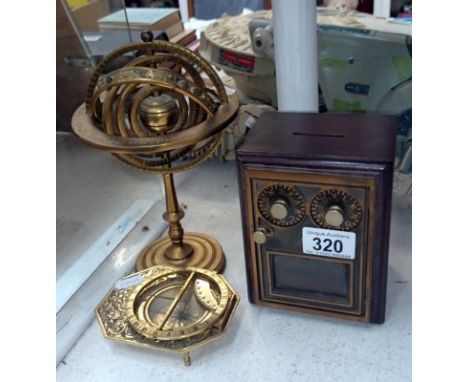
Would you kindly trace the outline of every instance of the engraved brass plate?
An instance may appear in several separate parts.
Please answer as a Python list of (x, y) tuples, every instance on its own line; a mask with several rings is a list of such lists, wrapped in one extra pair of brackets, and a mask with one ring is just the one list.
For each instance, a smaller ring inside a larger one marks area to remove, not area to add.
[(136, 345), (185, 354), (185, 363), (191, 363), (187, 358), (190, 350), (216, 338), (224, 333), (239, 301), (239, 296), (223, 277), (215, 272), (198, 268), (181, 269), (169, 267), (152, 267), (126, 277), (119, 281), (104, 299), (96, 310), (97, 317), (104, 335), (108, 338)]

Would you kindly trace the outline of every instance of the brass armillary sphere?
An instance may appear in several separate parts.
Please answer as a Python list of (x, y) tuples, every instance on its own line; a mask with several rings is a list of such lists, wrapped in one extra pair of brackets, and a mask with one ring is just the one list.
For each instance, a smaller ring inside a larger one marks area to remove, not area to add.
[(102, 60), (96, 68), (89, 83), (86, 102), (77, 109), (72, 118), (72, 129), (84, 142), (95, 148), (110, 152), (121, 161), (140, 170), (163, 175), (166, 197), (166, 211), (163, 216), (169, 224), (169, 234), (147, 246), (139, 256), (136, 265), (137, 271), (156, 265), (179, 267), (196, 267), (221, 271), (225, 262), (221, 245), (214, 239), (201, 233), (185, 233), (180, 223), (184, 215), (178, 205), (172, 174), (195, 167), (204, 161), (214, 152), (221, 141), (224, 129), (235, 118), (239, 105), (237, 94), (228, 95), (223, 84), (209, 63), (187, 48), (165, 41), (154, 41), (128, 44), (114, 51)]

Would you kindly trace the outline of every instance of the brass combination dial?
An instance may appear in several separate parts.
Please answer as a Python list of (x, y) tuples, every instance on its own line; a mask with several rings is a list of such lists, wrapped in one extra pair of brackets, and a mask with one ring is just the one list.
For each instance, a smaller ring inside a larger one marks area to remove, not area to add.
[(274, 184), (265, 187), (260, 193), (257, 200), (258, 209), (262, 217), (268, 222), (273, 225), (281, 227), (288, 227), (293, 226), (299, 223), (304, 219), (306, 212), (304, 196), (299, 191), (293, 187), (281, 184)]
[(362, 218), (362, 208), (358, 201), (349, 193), (341, 190), (333, 189), (322, 191), (313, 197), (310, 206), (310, 213), (313, 220), (317, 225), (323, 228), (349, 231), (354, 229), (360, 222)]

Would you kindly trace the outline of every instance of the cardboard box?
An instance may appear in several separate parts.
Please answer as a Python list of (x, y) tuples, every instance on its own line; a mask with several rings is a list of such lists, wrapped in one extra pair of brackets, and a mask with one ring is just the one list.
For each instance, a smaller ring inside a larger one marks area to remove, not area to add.
[(109, 0), (92, 0), (86, 5), (82, 7), (72, 10), (72, 13), (81, 31), (88, 32), (97, 32), (100, 30), (98, 25), (97, 20), (109, 14), (110, 13)]

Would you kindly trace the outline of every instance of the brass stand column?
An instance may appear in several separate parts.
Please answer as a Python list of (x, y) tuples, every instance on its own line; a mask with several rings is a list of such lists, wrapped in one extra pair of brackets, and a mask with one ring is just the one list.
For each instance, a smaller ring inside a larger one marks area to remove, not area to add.
[(168, 222), (169, 226), (168, 235), (165, 235), (151, 243), (141, 252), (136, 261), (136, 272), (157, 265), (183, 268), (188, 267), (196, 267), (214, 270), (221, 273), (225, 265), (225, 257), (221, 246), (217, 240), (210, 236), (201, 233), (191, 232), (185, 232), (180, 222), (184, 215), (184, 213), (179, 207), (172, 173), (163, 174), (166, 200), (166, 211), (163, 215), (164, 220)]
[[(224, 266), (225, 261), (221, 246), (216, 240), (206, 235), (197, 233), (189, 233), (184, 236), (184, 231), (180, 222), (185, 214), (179, 207), (171, 167), (171, 159), (168, 152), (165, 156), (167, 173), (163, 173), (166, 203), (166, 211), (163, 215), (164, 220), (168, 222), (169, 227), (168, 236), (158, 240), (151, 244), (139, 255), (136, 265), (137, 271), (156, 265), (161, 265), (177, 267), (200, 267), (220, 271)], [(147, 129), (151, 130), (161, 136), (166, 135), (168, 130), (177, 120), (177, 111), (176, 104), (173, 98), (163, 95), (149, 97), (143, 102), (140, 113), (142, 121)]]
[(163, 217), (169, 224), (169, 237), (172, 243), (166, 250), (164, 255), (169, 261), (173, 261), (175, 262), (184, 260), (193, 253), (193, 248), (188, 244), (183, 242), (184, 231), (179, 221), (184, 217), (184, 212), (179, 209), (177, 198), (174, 186), (173, 175), (171, 174), (163, 174), (166, 199), (166, 211), (163, 215)]

